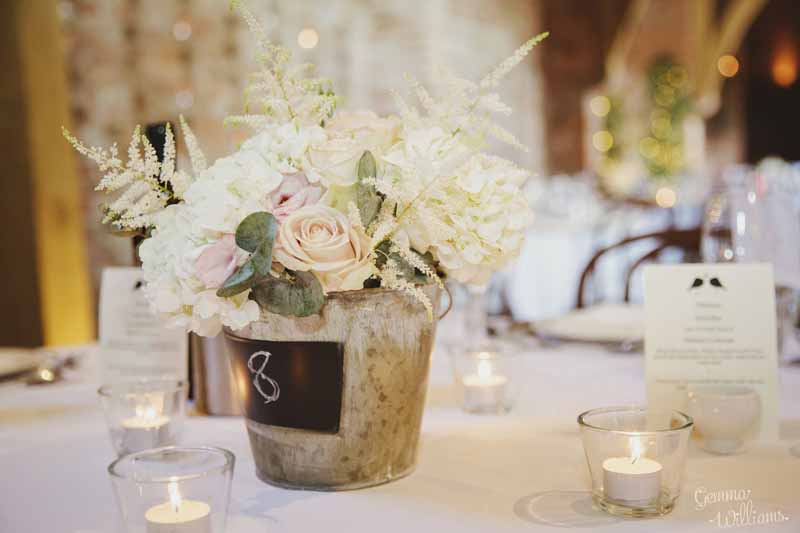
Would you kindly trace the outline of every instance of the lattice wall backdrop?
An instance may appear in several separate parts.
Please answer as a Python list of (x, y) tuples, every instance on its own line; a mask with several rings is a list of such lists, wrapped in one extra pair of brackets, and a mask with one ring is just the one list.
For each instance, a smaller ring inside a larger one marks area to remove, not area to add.
[[(248, 72), (254, 64), (254, 42), (243, 23), (231, 13), (226, 0), (64, 0), (59, 5), (66, 48), (74, 131), (89, 143), (104, 145), (116, 141), (125, 147), (134, 124), (175, 118), (182, 112), (189, 120), (211, 160), (232, 149), (247, 132), (221, 128), (224, 115), (240, 111), (242, 91)], [(297, 60), (316, 62), (322, 74), (333, 79), (337, 92), (346, 96), (345, 109), (371, 108), (383, 114), (395, 111), (388, 89), (405, 87), (402, 74), (409, 72), (428, 84), (435, 66), (443, 63), (466, 76), (478, 78), (534, 33), (541, 31), (538, 3), (527, 0), (251, 0), (250, 5), (274, 41), (291, 46)], [(517, 111), (505, 124), (531, 151), (513, 155), (518, 162), (534, 171), (542, 169), (542, 118), (537, 54), (513, 73), (505, 86), (504, 97)], [(132, 250), (128, 241), (110, 236), (100, 225), (96, 207), (102, 199), (92, 190), (98, 176), (94, 168), (80, 160), (92, 273), (96, 292), (101, 268), (107, 265), (130, 263)], [(319, 35), (318, 45), (308, 51), (298, 46), (297, 36), (303, 28), (313, 28)]]

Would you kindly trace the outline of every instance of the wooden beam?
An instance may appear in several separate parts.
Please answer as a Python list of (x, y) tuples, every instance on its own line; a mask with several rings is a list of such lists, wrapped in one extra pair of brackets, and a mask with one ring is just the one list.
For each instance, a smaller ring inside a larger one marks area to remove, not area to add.
[(61, 36), (55, 0), (13, 0), (16, 4), (16, 25), (26, 112), (30, 169), (32, 178), (34, 223), (36, 240), (39, 291), (45, 345), (85, 343), (94, 338), (94, 322), (91, 306), (83, 212), (80, 199), (80, 184), (74, 157), (70, 147), (61, 136), (60, 127), (68, 124), (68, 93)]
[(766, 5), (768, 0), (735, 0), (726, 6), (719, 27), (710, 26), (707, 30), (706, 44), (699, 61), (702, 61), (696, 87), (696, 102), (701, 115), (707, 118), (714, 115), (719, 109), (721, 91), (724, 80), (718, 71), (717, 64), (719, 57), (725, 54), (733, 54), (737, 53), (745, 36), (757, 17)]
[(630, 51), (635, 44), (640, 32), (642, 23), (650, 7), (651, 0), (632, 0), (617, 31), (607, 54), (605, 66), (606, 72), (606, 84), (613, 90), (622, 90), (627, 78), (628, 62)]

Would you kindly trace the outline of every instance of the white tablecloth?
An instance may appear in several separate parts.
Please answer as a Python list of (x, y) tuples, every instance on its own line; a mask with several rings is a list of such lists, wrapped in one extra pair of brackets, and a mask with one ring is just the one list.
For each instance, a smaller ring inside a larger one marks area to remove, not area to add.
[[(777, 524), (736, 528), (740, 531), (800, 531), (800, 366), (781, 368), (781, 442), (757, 445), (736, 456), (714, 456), (691, 447), (682, 494), (674, 511), (666, 517), (645, 521), (616, 519), (591, 508), (588, 475), (576, 421), (578, 412), (603, 405), (642, 403), (644, 396), (642, 355), (620, 355), (589, 348), (565, 345), (558, 349), (533, 351), (525, 356), (525, 388), (515, 409), (507, 416), (473, 416), (461, 412), (454, 401), (446, 357), (435, 353), (418, 469), (408, 478), (383, 486), (354, 492), (326, 493), (287, 491), (267, 486), (256, 479), (244, 427), (241, 419), (192, 417), (187, 421), (183, 443), (221, 446), (232, 450), (237, 456), (228, 526), (228, 533), (331, 531), (397, 533), (437, 531), (478, 532), (516, 532), (563, 531), (565, 527), (597, 531), (656, 532), (660, 531), (709, 532), (718, 528), (708, 521), (738, 510), (738, 503), (718, 503), (697, 511), (694, 500), (695, 490), (748, 489), (756, 512), (781, 511), (790, 520)], [(106, 468), (114, 458), (90, 377), (37, 389), (15, 384), (0, 385), (0, 531), (4, 533), (107, 533), (118, 531), (117, 513)]]

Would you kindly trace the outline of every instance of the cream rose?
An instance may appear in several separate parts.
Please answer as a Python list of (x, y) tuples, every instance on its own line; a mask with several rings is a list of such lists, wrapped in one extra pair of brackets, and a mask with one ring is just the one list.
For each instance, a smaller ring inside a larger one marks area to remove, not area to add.
[(369, 150), (377, 157), (386, 151), (397, 142), (401, 130), (399, 120), (395, 117), (381, 117), (370, 111), (342, 112), (337, 113), (325, 129), (328, 137), (325, 142), (312, 146), (308, 156), (312, 168), (309, 172), (315, 177), (319, 177), (327, 187), (333, 186), (346, 187), (355, 184), (357, 178), (356, 173), (357, 164), (364, 151)]
[(370, 276), (372, 269), (370, 254), (371, 240), (360, 228), (353, 227), (343, 213), (324, 205), (312, 205), (296, 210), (284, 220), (279, 229), (273, 254), (274, 259), (288, 269), (302, 271), (311, 271), (319, 278), (325, 292), (353, 290), (361, 289), (365, 280)]

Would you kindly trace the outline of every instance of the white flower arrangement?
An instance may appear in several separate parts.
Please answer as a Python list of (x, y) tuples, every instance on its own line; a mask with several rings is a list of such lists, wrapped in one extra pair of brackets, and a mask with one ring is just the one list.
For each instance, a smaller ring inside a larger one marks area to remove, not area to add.
[(163, 161), (159, 162), (153, 147), (136, 128), (125, 165), (119, 158), (116, 145), (107, 150), (86, 146), (64, 130), (65, 136), (79, 152), (96, 162), (104, 175), (96, 189), (118, 194), (106, 208), (104, 221), (120, 231), (144, 233), (140, 250), (149, 301), (170, 324), (207, 336), (216, 335), (223, 325), (237, 330), (258, 319), (262, 311), (305, 317), (320, 311), (327, 293), (380, 286), (410, 292), (431, 314), (432, 304), (418, 285), (450, 276), (461, 282), (480, 284), (518, 255), (531, 212), (519, 188), (529, 175), (510, 161), (485, 153), (490, 136), (524, 150), (514, 136), (490, 120), (493, 113), (512, 113), (493, 89), (547, 34), (536, 35), (477, 84), (440, 70), (444, 97), (438, 100), (413, 78), (408, 79), (418, 104), (413, 105), (395, 92), (400, 116), (381, 117), (369, 111), (352, 112), (336, 111), (338, 99), (326, 79), (307, 77), (314, 66), (291, 67), (289, 50), (269, 42), (259, 23), (240, 0), (232, 3), (258, 39), (260, 67), (246, 91), (245, 114), (228, 117), (226, 123), (250, 126), (255, 132), (236, 152), (209, 165), (182, 116), (181, 124), (193, 172), (176, 170), (173, 132), (167, 129)]

